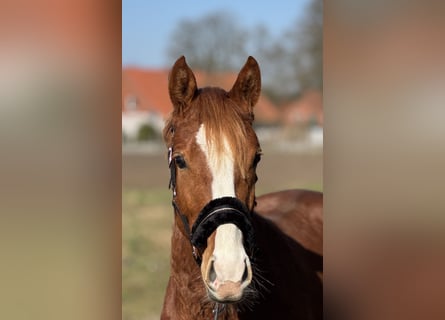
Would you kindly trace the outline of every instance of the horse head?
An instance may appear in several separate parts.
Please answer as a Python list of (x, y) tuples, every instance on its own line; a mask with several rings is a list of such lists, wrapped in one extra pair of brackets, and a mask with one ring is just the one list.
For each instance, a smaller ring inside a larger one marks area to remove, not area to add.
[(173, 190), (173, 203), (177, 216), (176, 223), (186, 238), (190, 240), (195, 258), (198, 263), (204, 284), (210, 298), (218, 302), (232, 302), (240, 300), (251, 282), (253, 274), (252, 268), (253, 230), (251, 223), (251, 215), (255, 202), (256, 167), (261, 155), (260, 145), (252, 126), (253, 120), (253, 108), (260, 96), (261, 82), (259, 66), (254, 58), (249, 57), (230, 91), (212, 87), (198, 88), (194, 73), (187, 64), (185, 58), (181, 56), (174, 65), (169, 76), (169, 93), (173, 106), (173, 111), (164, 128), (164, 139), (169, 150), (169, 164), (171, 171), (171, 186)]

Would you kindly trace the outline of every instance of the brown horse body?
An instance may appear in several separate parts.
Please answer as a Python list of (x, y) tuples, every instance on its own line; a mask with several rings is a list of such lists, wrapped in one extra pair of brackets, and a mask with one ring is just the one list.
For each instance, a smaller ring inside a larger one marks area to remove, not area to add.
[[(169, 90), (174, 107), (174, 111), (164, 130), (164, 137), (169, 150), (175, 217), (172, 239), (171, 268), (161, 319), (322, 319), (322, 283), (317, 275), (322, 269), (322, 194), (316, 192), (292, 190), (258, 197), (256, 209), (254, 187), (256, 180), (255, 170), (261, 151), (255, 134), (251, 126), (253, 119), (252, 109), (258, 99), (260, 90), (260, 78), (258, 65), (253, 58), (249, 58), (231, 91), (227, 92), (217, 88), (197, 89), (193, 73), (182, 58), (176, 62), (170, 77)], [(199, 229), (201, 221), (208, 223), (204, 228), (206, 243), (198, 246), (194, 232)], [(253, 230), (254, 247), (250, 248), (246, 239), (251, 238), (248, 230)], [(196, 245), (200, 251), (199, 260), (195, 254), (197, 250)], [(226, 220), (217, 222), (224, 215)]]
[(295, 240), (307, 249), (321, 256), (323, 255), (323, 194), (319, 192), (298, 189), (275, 192), (263, 195), (257, 199), (257, 205), (255, 209), (259, 214), (271, 220), (286, 234)]
[[(228, 305), (220, 311), (218, 319), (322, 319), (322, 289), (320, 280), (314, 275), (322, 270), (321, 256), (313, 253), (320, 253), (322, 240), (320, 209), (320, 193), (303, 190), (288, 190), (269, 194), (257, 198), (257, 206), (259, 213), (253, 215), (258, 251), (257, 269), (261, 274), (258, 296), (246, 306)], [(176, 220), (172, 240), (172, 247), (176, 248), (172, 253), (172, 268), (161, 319), (213, 319), (215, 303), (204, 298), (206, 294), (198, 267), (190, 253), (192, 249), (190, 243), (179, 230), (182, 221)]]

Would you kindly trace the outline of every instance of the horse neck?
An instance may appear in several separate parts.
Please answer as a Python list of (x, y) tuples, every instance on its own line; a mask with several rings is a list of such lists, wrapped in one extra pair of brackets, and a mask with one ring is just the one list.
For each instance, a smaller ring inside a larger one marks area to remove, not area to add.
[[(188, 238), (184, 235), (179, 226), (182, 222), (176, 218), (173, 230), (171, 245), (171, 272), (168, 291), (166, 299), (169, 300), (164, 307), (168, 306), (168, 313), (174, 315), (170, 318), (181, 319), (214, 319), (213, 311), (215, 304), (208, 299), (199, 268), (193, 257), (191, 244)], [(226, 310), (226, 312), (221, 313), (218, 319), (238, 319), (234, 310)]]
[(183, 233), (180, 229), (178, 224), (182, 223), (176, 219), (175, 220), (171, 242), (171, 272), (172, 276), (177, 276), (176, 282), (191, 282), (192, 280), (199, 283), (201, 280), (199, 276), (200, 274), (199, 268), (193, 257), (192, 252), (192, 247), (190, 241)]

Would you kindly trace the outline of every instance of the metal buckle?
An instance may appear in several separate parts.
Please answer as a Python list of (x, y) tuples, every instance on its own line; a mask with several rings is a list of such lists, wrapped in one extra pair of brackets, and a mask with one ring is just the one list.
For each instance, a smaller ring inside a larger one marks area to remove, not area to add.
[(170, 147), (168, 149), (168, 164), (170, 168), (172, 161), (173, 148), (171, 147)]

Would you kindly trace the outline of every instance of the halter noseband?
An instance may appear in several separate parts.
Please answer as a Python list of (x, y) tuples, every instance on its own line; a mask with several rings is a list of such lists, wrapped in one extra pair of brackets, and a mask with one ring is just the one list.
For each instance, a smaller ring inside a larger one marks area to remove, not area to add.
[(234, 197), (223, 197), (211, 200), (200, 212), (190, 231), (188, 219), (181, 211), (177, 205), (175, 200), (176, 196), (176, 166), (173, 162), (172, 156), (173, 152), (173, 148), (169, 146), (168, 153), (168, 159), (171, 177), (170, 178), (169, 187), (173, 192), (173, 197), (172, 204), (174, 208), (174, 212), (179, 216), (183, 224), (186, 233), (192, 246), (192, 254), (199, 267), (202, 261), (202, 253), (207, 246), (207, 238), (221, 225), (231, 223), (237, 226), (241, 231), (243, 235), (243, 243), (250, 257), (252, 256), (254, 241), (254, 232), (252, 224), (250, 220), (250, 213), (247, 207), (238, 199)]

